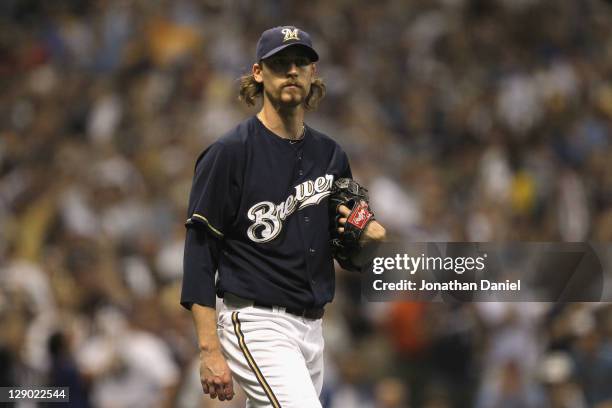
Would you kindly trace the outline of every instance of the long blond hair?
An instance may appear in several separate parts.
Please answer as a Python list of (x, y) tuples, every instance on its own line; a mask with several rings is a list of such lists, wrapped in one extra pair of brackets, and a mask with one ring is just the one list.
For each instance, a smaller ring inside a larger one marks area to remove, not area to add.
[[(239, 79), (240, 83), (239, 100), (243, 101), (249, 106), (254, 106), (256, 102), (256, 98), (260, 97), (263, 93), (264, 88), (263, 84), (256, 81), (253, 74), (247, 74), (249, 75), (244, 75)], [(315, 78), (311, 86), (310, 91), (304, 102), (304, 106), (306, 110), (313, 110), (317, 108), (320, 101), (322, 100), (326, 93), (326, 86), (321, 78)]]

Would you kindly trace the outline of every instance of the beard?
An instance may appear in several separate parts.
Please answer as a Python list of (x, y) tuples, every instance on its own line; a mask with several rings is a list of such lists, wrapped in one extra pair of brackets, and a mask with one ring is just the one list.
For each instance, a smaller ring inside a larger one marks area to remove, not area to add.
[(272, 92), (264, 88), (264, 92), (266, 96), (270, 101), (275, 106), (279, 108), (294, 108), (302, 105), (305, 101), (307, 93), (303, 87), (291, 88), (282, 87), (276, 92)]

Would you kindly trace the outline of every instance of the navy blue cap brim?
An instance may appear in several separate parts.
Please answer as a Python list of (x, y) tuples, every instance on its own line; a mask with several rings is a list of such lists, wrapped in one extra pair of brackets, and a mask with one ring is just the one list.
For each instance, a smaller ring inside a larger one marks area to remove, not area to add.
[(315, 62), (319, 60), (319, 56), (313, 48), (305, 44), (299, 43), (291, 43), (289, 44), (284, 44), (271, 50), (263, 56), (262, 55), (261, 60), (264, 60), (269, 57), (281, 51), (286, 48), (294, 46), (299, 46), (307, 50), (310, 54), (312, 62)]

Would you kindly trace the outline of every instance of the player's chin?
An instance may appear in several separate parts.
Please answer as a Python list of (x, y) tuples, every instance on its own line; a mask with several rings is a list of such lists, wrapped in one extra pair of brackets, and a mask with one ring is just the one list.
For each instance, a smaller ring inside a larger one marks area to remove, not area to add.
[(304, 102), (304, 98), (302, 96), (294, 95), (281, 95), (280, 102), (283, 106), (288, 107), (295, 107), (300, 106)]

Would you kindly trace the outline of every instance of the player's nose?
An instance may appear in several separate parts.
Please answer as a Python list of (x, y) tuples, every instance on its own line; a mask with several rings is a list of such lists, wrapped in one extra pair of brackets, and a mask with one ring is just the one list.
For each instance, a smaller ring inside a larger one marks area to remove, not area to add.
[(288, 67), (287, 72), (288, 75), (297, 75), (298, 71), (297, 66), (295, 62), (291, 62)]

